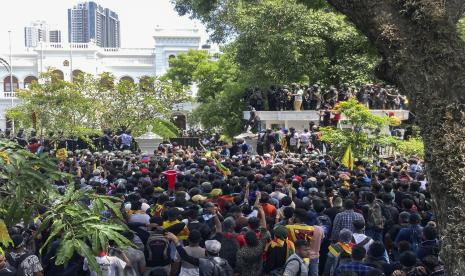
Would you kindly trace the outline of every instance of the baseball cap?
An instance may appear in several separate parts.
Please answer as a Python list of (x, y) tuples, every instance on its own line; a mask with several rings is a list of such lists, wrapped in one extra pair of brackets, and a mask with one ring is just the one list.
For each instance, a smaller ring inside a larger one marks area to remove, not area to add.
[(214, 254), (218, 254), (221, 249), (221, 243), (219, 241), (215, 240), (209, 240), (205, 241), (205, 247), (207, 251)]

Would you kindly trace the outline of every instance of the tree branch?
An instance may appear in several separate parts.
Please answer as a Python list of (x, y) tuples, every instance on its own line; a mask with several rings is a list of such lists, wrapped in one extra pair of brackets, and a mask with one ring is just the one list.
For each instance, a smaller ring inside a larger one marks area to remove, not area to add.
[(327, 0), (329, 4), (336, 8), (340, 12), (346, 15), (351, 22), (363, 33), (367, 36), (370, 41), (374, 44), (383, 57), (390, 57), (392, 52), (402, 48), (403, 41), (411, 36), (406, 34), (411, 22), (400, 13), (397, 1), (389, 0)]

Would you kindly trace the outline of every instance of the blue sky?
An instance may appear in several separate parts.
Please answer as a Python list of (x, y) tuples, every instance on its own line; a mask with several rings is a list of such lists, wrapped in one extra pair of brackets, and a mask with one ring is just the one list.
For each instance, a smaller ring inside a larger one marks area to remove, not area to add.
[[(121, 24), (121, 41), (122, 47), (153, 47), (153, 38), (154, 28), (158, 25), (164, 28), (191, 28), (196, 26), (203, 30), (205, 30), (201, 23), (190, 20), (188, 17), (182, 17), (178, 16), (169, 0), (96, 0), (95, 2), (118, 13)], [(0, 49), (8, 49), (8, 31), (12, 30), (12, 43), (14, 51), (22, 50), (24, 47), (24, 27), (32, 21), (37, 20), (43, 20), (47, 22), (51, 29), (60, 29), (62, 32), (62, 41), (67, 39), (67, 9), (82, 1), (74, 0), (2, 0), (2, 16), (0, 16)], [(208, 36), (204, 33), (204, 40)]]

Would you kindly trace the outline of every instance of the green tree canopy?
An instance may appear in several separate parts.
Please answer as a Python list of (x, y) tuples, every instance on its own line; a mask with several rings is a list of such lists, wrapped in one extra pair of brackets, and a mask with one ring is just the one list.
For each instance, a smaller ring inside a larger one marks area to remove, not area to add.
[(165, 137), (176, 136), (175, 126), (168, 122), (174, 106), (180, 102), (190, 101), (190, 97), (185, 86), (176, 81), (167, 79), (159, 79), (155, 77), (145, 77), (138, 83), (123, 81), (115, 83), (112, 74), (104, 73), (97, 77), (87, 74), (82, 74), (75, 82), (70, 83), (57, 78), (49, 71), (41, 76), (41, 82), (34, 82), (29, 89), (19, 91), (18, 96), (23, 101), (20, 105), (8, 111), (9, 116), (18, 121), (24, 127), (36, 127), (40, 132), (47, 131), (63, 131), (67, 134), (80, 136), (86, 134), (97, 133), (104, 128), (116, 129), (120, 128), (133, 130), (137, 135), (145, 131), (147, 125), (153, 125), (155, 132)]
[[(325, 84), (352, 83), (361, 83), (374, 80), (373, 67), (377, 60), (377, 56), (365, 37), (346, 21), (344, 16), (334, 12), (330, 9), (310, 9), (305, 5), (295, 0), (287, 1), (283, 0), (265, 1), (240, 1), (236, 0), (222, 1), (197, 1), (175, 0), (176, 8), (180, 14), (188, 13), (205, 23), (212, 33), (210, 37), (213, 41), (222, 42), (229, 41), (232, 55), (242, 71), (255, 80), (256, 84), (287, 83), (303, 81), (318, 82)], [(320, 0), (316, 7), (326, 6)]]
[(206, 129), (216, 129), (225, 133), (230, 137), (240, 132), (242, 124), (242, 112), (245, 108), (243, 101), (245, 90), (249, 83), (239, 72), (235, 63), (229, 54), (223, 54), (216, 56), (210, 56), (206, 51), (198, 50), (191, 50), (187, 53), (177, 55), (177, 57), (170, 60), (170, 67), (162, 79), (175, 80), (185, 80), (186, 85), (196, 84), (198, 89), (196, 99), (201, 105), (193, 112), (191, 121), (202, 124)]

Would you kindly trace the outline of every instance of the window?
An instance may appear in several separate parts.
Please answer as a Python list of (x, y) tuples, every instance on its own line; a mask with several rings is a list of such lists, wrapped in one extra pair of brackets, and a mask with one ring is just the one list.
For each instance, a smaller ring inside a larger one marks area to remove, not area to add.
[[(4, 92), (12, 92), (11, 87), (11, 81), (10, 76), (6, 76), (3, 81), (4, 83)], [(13, 91), (17, 90), (19, 88), (18, 81), (17, 77), (13, 76), (12, 75), (13, 83)]]

